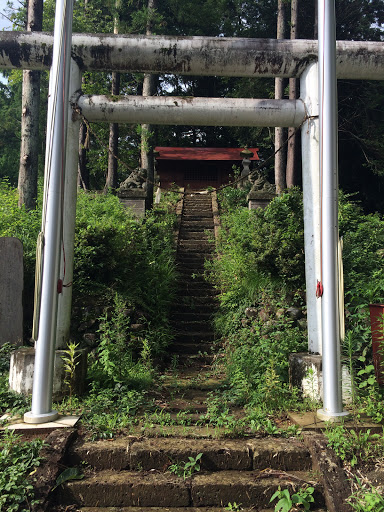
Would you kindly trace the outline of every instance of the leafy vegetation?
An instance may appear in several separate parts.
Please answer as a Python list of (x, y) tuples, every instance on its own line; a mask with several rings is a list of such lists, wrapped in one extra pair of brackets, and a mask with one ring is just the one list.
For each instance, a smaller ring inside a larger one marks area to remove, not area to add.
[(180, 477), (184, 480), (191, 477), (194, 473), (200, 471), (200, 461), (203, 454), (204, 453), (200, 453), (195, 456), (197, 457), (191, 457), (193, 456), (188, 457), (188, 461), (177, 462), (170, 465), (168, 469), (171, 473), (175, 474)]
[(314, 488), (312, 487), (308, 487), (308, 486), (301, 488), (296, 492), (291, 494), (288, 489), (281, 490), (280, 485), (278, 490), (274, 493), (270, 500), (271, 503), (277, 499), (279, 500), (275, 506), (274, 511), (277, 512), (288, 512), (298, 510), (310, 511), (311, 503), (314, 503), (314, 496), (313, 498)]
[(43, 441), (37, 439), (29, 442), (21, 442), (21, 437), (17, 435), (11, 430), (5, 430), (0, 440), (0, 512), (29, 512), (32, 506), (37, 503), (33, 496), (33, 486), (27, 478), (35, 468), (40, 465), (41, 460), (39, 453), (43, 445)]
[(370, 430), (364, 431), (357, 431), (353, 429), (348, 429), (343, 426), (337, 425), (327, 429), (325, 434), (331, 447), (343, 462), (347, 462), (352, 467), (362, 462), (368, 462), (376, 459), (384, 455), (384, 440), (382, 435), (378, 434), (371, 434)]

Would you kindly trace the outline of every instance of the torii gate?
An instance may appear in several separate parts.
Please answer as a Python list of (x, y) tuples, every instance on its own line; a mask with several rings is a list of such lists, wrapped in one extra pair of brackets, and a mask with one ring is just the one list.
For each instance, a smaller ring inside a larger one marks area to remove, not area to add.
[[(64, 218), (65, 230), (66, 276), (69, 282), (72, 278), (76, 198), (78, 134), (81, 113), (90, 121), (127, 122), (136, 123), (244, 126), (288, 126), (301, 127), (304, 206), (305, 256), (309, 352), (322, 353), (322, 346), (327, 347), (323, 354), (324, 382), (324, 416), (333, 418), (343, 414), (337, 368), (338, 329), (335, 324), (337, 265), (335, 261), (335, 236), (337, 225), (337, 162), (334, 157), (337, 125), (330, 119), (330, 133), (323, 133), (321, 154), (328, 154), (331, 158), (321, 164), (330, 167), (330, 177), (322, 183), (330, 208), (323, 210), (323, 222), (331, 226), (326, 249), (331, 262), (323, 274), (325, 293), (321, 301), (315, 297), (316, 283), (321, 274), (320, 219), (320, 182), (319, 115), (325, 120), (336, 116), (336, 73), (338, 78), (384, 80), (384, 43), (340, 41), (332, 44), (335, 27), (331, 25), (326, 44), (319, 46), (319, 62), (324, 63), (325, 58), (333, 62), (333, 69), (318, 65), (317, 41), (188, 37), (84, 35), (75, 33), (72, 38), (69, 99), (62, 104), (68, 112), (67, 142), (65, 151)], [(85, 70), (118, 71), (252, 77), (300, 77), (300, 94), (299, 100), (211, 98), (129, 97), (116, 100), (100, 96), (87, 97), (81, 94), (81, 73)], [(53, 256), (51, 287), (46, 298), (42, 298), (48, 309), (46, 340), (40, 342), (41, 365), (35, 371), (32, 411), (25, 415), (25, 422), (34, 423), (52, 421), (58, 413), (51, 410), (53, 361), (44, 367), (56, 347), (64, 346), (69, 337), (71, 288), (56, 290), (59, 273), (58, 253)], [(40, 33), (1, 32), (0, 37), (0, 68), (48, 69), (52, 61), (52, 35)], [(318, 88), (319, 76), (322, 94), (333, 97), (320, 113)], [(325, 19), (327, 14), (319, 9), (319, 35), (329, 30)], [(56, 17), (55, 28), (55, 52), (63, 40), (56, 39), (62, 29)], [(71, 2), (67, 2), (67, 21), (72, 17)], [(332, 7), (332, 0), (325, 3), (328, 9)], [(41, 347), (46, 343), (46, 353)], [(331, 301), (327, 296), (330, 289)]]

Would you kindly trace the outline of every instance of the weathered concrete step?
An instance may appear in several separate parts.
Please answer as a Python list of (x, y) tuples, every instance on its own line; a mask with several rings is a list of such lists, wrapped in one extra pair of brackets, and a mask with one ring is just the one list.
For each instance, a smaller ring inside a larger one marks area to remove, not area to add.
[(183, 211), (183, 215), (191, 215), (201, 217), (203, 216), (208, 217), (212, 216), (213, 214), (212, 208), (207, 206), (195, 206), (189, 205), (191, 206), (186, 206)]
[(205, 292), (209, 292), (216, 295), (220, 292), (220, 291), (211, 284), (207, 282), (196, 282), (192, 280), (186, 283), (179, 284), (178, 290), (182, 292), (187, 293), (191, 292), (192, 295), (196, 295), (205, 294)]
[(200, 315), (200, 313), (207, 313), (213, 315), (217, 309), (216, 304), (212, 304), (208, 303), (205, 304), (201, 303), (199, 304), (196, 303), (192, 304), (178, 304), (173, 306), (171, 314), (174, 313), (178, 314), (179, 313), (192, 313), (195, 315)]
[(210, 352), (211, 346), (207, 344), (202, 340), (197, 342), (190, 341), (186, 336), (181, 336), (179, 335), (171, 346), (171, 349), (174, 354), (193, 355), (193, 354), (206, 353)]
[(213, 341), (215, 338), (215, 334), (212, 329), (207, 329), (198, 331), (178, 332), (176, 334), (174, 344), (181, 343), (196, 343)]
[(180, 226), (180, 229), (183, 229), (195, 231), (199, 231), (201, 232), (206, 230), (207, 229), (213, 229), (214, 224), (213, 222), (213, 218), (212, 220), (208, 219), (197, 219), (199, 220), (184, 219), (182, 218)]
[(181, 262), (183, 263), (178, 262), (178, 270), (189, 271), (197, 270), (201, 272), (203, 272), (205, 268), (205, 264), (204, 260), (200, 260), (202, 261), (185, 262)]
[(203, 332), (212, 331), (212, 327), (211, 322), (202, 320), (198, 320), (194, 319), (194, 320), (185, 321), (180, 321), (174, 324), (175, 326), (176, 332), (180, 333), (191, 332)]
[[(216, 292), (217, 288), (214, 285), (208, 282), (204, 277), (205, 276), (201, 276), (200, 279), (196, 279), (196, 278), (188, 281), (187, 283), (180, 280), (178, 284), (180, 289), (187, 289), (186, 287), (191, 290), (195, 288), (198, 288), (210, 290), (215, 290)], [(182, 270), (182, 264), (179, 263), (179, 269)], [(191, 262), (187, 262), (185, 263), (189, 263)]]
[[(295, 472), (283, 475), (279, 478), (259, 478), (260, 474), (256, 472), (223, 471), (219, 473), (202, 474), (198, 473), (185, 481), (179, 477), (166, 473), (116, 471), (106, 470), (92, 475), (82, 480), (68, 482), (58, 489), (57, 501), (62, 505), (72, 505), (94, 507), (221, 507), (234, 502), (257, 509), (268, 507), (271, 496), (279, 488), (290, 488), (293, 483), (297, 484), (311, 481), (311, 476), (305, 472)], [(317, 507), (325, 505), (322, 495), (317, 488), (314, 496)]]
[[(140, 507), (140, 512), (223, 512), (223, 507), (215, 508), (217, 507), (198, 507), (200, 508), (192, 507), (174, 507), (170, 508), (164, 507)], [(138, 509), (135, 507), (106, 507), (108, 508), (100, 507), (81, 507), (78, 512), (138, 512)], [(255, 509), (249, 509), (241, 508), (241, 512), (255, 512)], [(258, 512), (274, 512), (274, 509), (263, 509)], [(323, 512), (319, 510), (318, 512)]]
[(182, 264), (185, 260), (185, 262), (195, 261), (202, 262), (200, 261), (212, 260), (213, 255), (208, 255), (204, 253), (199, 255), (200, 254), (191, 254), (187, 253), (183, 252), (185, 253), (179, 254), (177, 256), (177, 262)]
[(198, 318), (199, 321), (203, 321), (210, 324), (210, 323), (212, 319), (212, 313), (203, 311), (197, 314), (188, 310), (189, 311), (176, 312), (172, 313), (171, 317), (171, 321), (174, 322), (186, 322), (195, 320)]
[(184, 209), (183, 214), (184, 220), (186, 217), (190, 217), (207, 218), (213, 218), (213, 212), (211, 208), (210, 209), (202, 208), (193, 208), (189, 207)]
[(183, 303), (191, 306), (191, 307), (208, 304), (209, 305), (215, 304), (216, 306), (217, 300), (217, 295), (210, 293), (212, 294), (204, 296), (196, 295), (192, 295), (190, 294), (186, 296), (184, 295), (185, 300), (181, 301), (180, 299), (179, 303)]
[(205, 284), (206, 282), (204, 275), (201, 271), (199, 272), (194, 272), (190, 270), (192, 269), (183, 269), (182, 267), (178, 269), (179, 279), (179, 284), (186, 285), (186, 286), (190, 283), (194, 283)]
[(206, 247), (207, 248), (214, 249), (215, 245), (214, 246), (214, 241), (211, 241), (207, 239), (205, 240), (192, 239), (190, 240), (179, 240), (178, 247), (181, 248), (192, 248), (194, 249), (202, 247), (202, 252), (205, 252)]
[(211, 211), (197, 211), (195, 212), (191, 212), (190, 214), (186, 213), (183, 213), (183, 220), (186, 221), (196, 220), (207, 219), (213, 219), (213, 212)]
[(219, 293), (219, 291), (213, 287), (209, 285), (205, 286), (192, 286), (190, 285), (195, 283), (189, 283), (189, 287), (187, 284), (186, 286), (179, 289), (178, 293), (183, 294), (189, 294), (192, 296), (206, 296), (208, 295), (216, 298)]
[(183, 228), (179, 233), (179, 241), (184, 240), (212, 240), (214, 237), (214, 231), (213, 229), (208, 232), (206, 231), (208, 230), (200, 231), (194, 231)]

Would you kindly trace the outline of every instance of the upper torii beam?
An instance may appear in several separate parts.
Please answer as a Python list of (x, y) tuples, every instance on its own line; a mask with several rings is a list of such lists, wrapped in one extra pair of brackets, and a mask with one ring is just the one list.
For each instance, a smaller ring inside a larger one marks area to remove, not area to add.
[[(72, 57), (81, 70), (160, 73), (207, 76), (276, 77), (299, 77), (311, 62), (318, 62), (318, 44), (316, 40), (288, 40), (233, 38), (153, 36), (135, 35), (73, 34), (72, 43)], [(50, 69), (52, 58), (53, 36), (49, 33), (0, 31), (0, 69)], [(337, 78), (343, 79), (384, 80), (384, 42), (338, 41), (336, 45), (336, 66)]]

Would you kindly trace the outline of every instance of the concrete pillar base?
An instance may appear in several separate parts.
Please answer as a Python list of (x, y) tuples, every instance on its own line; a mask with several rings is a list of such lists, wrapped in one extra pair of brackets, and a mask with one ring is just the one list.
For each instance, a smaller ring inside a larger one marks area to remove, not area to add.
[(31, 412), (28, 412), (24, 414), (24, 422), (30, 424), (39, 424), (52, 422), (57, 420), (58, 416), (59, 416), (57, 411), (54, 410), (50, 412), (45, 414), (35, 415)]
[[(27, 396), (32, 394), (35, 356), (35, 348), (23, 347), (12, 353), (10, 364), (9, 385), (11, 390)], [(53, 383), (53, 393), (52, 400), (58, 402), (69, 396), (68, 386), (64, 382), (66, 378), (66, 374), (64, 370), (64, 363), (62, 357), (67, 355), (65, 350), (56, 350), (55, 355), (55, 365)], [(85, 391), (85, 382), (87, 370), (87, 349), (75, 350), (77, 364), (72, 384), (72, 391), (74, 395), (81, 396)]]
[[(323, 401), (322, 355), (303, 353), (294, 353), (289, 355), (289, 377), (291, 385), (299, 388), (302, 392), (304, 396), (316, 401)], [(347, 367), (342, 365), (342, 397), (344, 403), (352, 403), (352, 388), (353, 384)]]
[(322, 421), (328, 421), (332, 423), (339, 423), (343, 422), (346, 417), (350, 414), (348, 411), (344, 411), (340, 413), (329, 413), (325, 411), (323, 410), (325, 409), (319, 409), (317, 412), (317, 417)]

